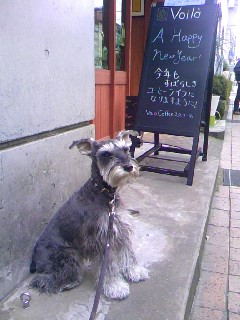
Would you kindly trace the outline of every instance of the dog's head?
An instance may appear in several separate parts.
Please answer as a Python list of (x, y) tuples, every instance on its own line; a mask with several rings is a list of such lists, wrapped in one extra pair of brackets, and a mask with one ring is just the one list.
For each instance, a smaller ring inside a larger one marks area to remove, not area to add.
[(72, 146), (71, 144), (70, 149), (76, 146), (82, 154), (87, 155), (91, 157), (93, 161), (93, 165), (96, 165), (103, 179), (106, 183), (112, 187), (116, 187), (124, 185), (132, 179), (137, 177), (139, 173), (139, 170), (137, 162), (135, 159), (131, 158), (129, 150), (132, 142), (129, 136), (137, 136), (138, 134), (136, 131), (129, 130), (125, 131), (121, 131), (114, 139), (103, 141), (96, 141), (92, 138), (88, 139), (82, 139), (77, 141), (73, 141)]

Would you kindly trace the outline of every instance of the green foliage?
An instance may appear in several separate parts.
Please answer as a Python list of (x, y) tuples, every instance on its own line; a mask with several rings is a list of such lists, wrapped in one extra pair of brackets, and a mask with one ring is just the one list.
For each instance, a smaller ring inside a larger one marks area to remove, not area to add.
[(223, 118), (225, 113), (226, 107), (226, 100), (220, 100), (218, 105), (217, 110), (219, 112), (219, 116), (218, 114), (216, 114), (216, 118), (224, 119)]
[(224, 60), (223, 63), (223, 71), (229, 71), (229, 66), (226, 60)]
[(224, 76), (220, 75), (214, 75), (213, 81), (213, 85), (212, 94), (220, 96), (220, 99), (228, 101), (232, 87), (232, 83), (231, 81), (226, 79)]

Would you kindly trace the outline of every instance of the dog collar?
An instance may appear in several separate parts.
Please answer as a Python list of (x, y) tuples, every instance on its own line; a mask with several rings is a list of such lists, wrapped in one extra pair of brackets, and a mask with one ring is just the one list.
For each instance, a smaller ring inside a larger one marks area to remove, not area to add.
[(103, 182), (103, 186), (102, 184), (101, 186), (92, 179), (91, 179), (93, 183), (94, 187), (95, 187), (102, 193), (108, 196), (112, 201), (115, 197), (116, 189), (118, 188), (114, 188), (108, 185), (107, 183)]

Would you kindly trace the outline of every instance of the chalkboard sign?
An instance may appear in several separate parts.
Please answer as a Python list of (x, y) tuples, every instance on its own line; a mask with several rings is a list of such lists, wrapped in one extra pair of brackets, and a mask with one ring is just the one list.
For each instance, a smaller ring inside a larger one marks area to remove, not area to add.
[(209, 5), (173, 7), (166, 7), (158, 5), (152, 8), (147, 40), (144, 57), (138, 100), (138, 104), (135, 125), (135, 129), (139, 131), (154, 132), (193, 137), (199, 129), (207, 80), (212, 49), (213, 39), (215, 35), (218, 7), (217, 5)]

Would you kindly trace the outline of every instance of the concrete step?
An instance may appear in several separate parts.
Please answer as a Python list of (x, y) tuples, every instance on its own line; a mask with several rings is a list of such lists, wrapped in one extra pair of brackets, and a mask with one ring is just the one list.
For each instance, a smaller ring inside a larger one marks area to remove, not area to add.
[(209, 128), (209, 135), (215, 137), (215, 138), (223, 140), (224, 138), (226, 126), (226, 120), (217, 120), (215, 126)]
[[(194, 292), (198, 279), (199, 262), (201, 257), (201, 251), (210, 206), (218, 169), (221, 150), (222, 140), (209, 137), (209, 152), (208, 161), (204, 162), (199, 158), (196, 163), (194, 180), (192, 186), (187, 186), (185, 178), (162, 175), (156, 173), (142, 172), (138, 180), (121, 191), (126, 208), (133, 210), (140, 213), (133, 216), (135, 231), (133, 238), (134, 247), (140, 264), (146, 266), (149, 271), (150, 278), (144, 282), (134, 284), (130, 284), (130, 297), (123, 301), (110, 301), (101, 296), (97, 320), (117, 320), (180, 320), (187, 319), (190, 310)], [(88, 320), (95, 294), (93, 277), (90, 270), (80, 286), (72, 290), (60, 294), (48, 296), (28, 289), (29, 278), (8, 297), (1, 303), (0, 314), (0, 320), (45, 320), (69, 320), (78, 319)], [(170, 137), (163, 135), (160, 140), (167, 143), (185, 147), (185, 139), (181, 137)], [(29, 292), (32, 298), (28, 309), (23, 309), (20, 299), (20, 294), (25, 291)], [(191, 140), (187, 138), (187, 143), (191, 148)], [(144, 143), (143, 149), (149, 147)]]

